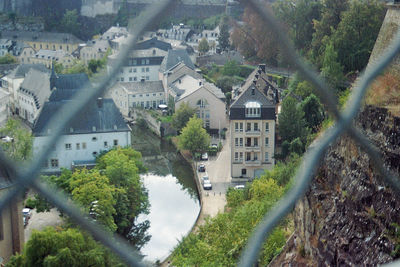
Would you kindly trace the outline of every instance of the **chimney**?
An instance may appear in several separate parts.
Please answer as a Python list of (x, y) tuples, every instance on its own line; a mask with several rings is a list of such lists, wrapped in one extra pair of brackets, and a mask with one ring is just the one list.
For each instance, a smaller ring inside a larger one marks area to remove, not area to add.
[(202, 81), (199, 81), (199, 86), (202, 86)]
[(97, 104), (98, 108), (102, 108), (103, 104), (103, 98), (99, 97), (97, 100)]
[(265, 74), (266, 68), (266, 64), (259, 64), (259, 69), (263, 71), (261, 72), (264, 72)]

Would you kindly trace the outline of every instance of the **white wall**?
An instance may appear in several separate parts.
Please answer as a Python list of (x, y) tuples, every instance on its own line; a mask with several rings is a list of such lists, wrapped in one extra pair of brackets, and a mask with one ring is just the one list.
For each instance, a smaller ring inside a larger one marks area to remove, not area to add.
[[(131, 135), (130, 131), (125, 132), (97, 133), (86, 134), (64, 135), (58, 142), (55, 148), (48, 156), (48, 168), (43, 167), (42, 172), (55, 172), (60, 171), (61, 166), (63, 168), (71, 169), (71, 165), (73, 160), (88, 161), (96, 160), (95, 159), (94, 151), (98, 155), (101, 151), (108, 150), (112, 148), (115, 140), (118, 140), (118, 146), (124, 147), (131, 145)], [(40, 137), (35, 137), (33, 143), (33, 153), (35, 157), (43, 148), (47, 146), (47, 136), (42, 136)], [(51, 167), (51, 159), (58, 159), (58, 167)], [(66, 144), (71, 144), (71, 149), (66, 149)], [(107, 148), (104, 143), (104, 142), (107, 142)], [(77, 144), (79, 144), (79, 149), (77, 148)], [(83, 147), (85, 143), (86, 148)]]
[(136, 66), (122, 67), (119, 74), (117, 76), (117, 81), (124, 82), (140, 82), (142, 78), (146, 81), (158, 81), (159, 79), (159, 73), (160, 65), (146, 65), (142, 66)]
[(5, 90), (0, 89), (0, 127), (2, 127), (6, 122), (9, 114), (8, 113), (9, 95), (10, 97), (9, 93), (4, 91)]

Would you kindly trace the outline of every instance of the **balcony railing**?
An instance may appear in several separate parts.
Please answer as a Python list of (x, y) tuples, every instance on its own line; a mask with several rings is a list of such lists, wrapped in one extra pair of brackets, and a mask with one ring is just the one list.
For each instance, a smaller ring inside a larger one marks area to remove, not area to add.
[(246, 160), (245, 163), (245, 165), (250, 167), (253, 166), (261, 166), (261, 161), (259, 160)]
[(258, 145), (256, 146), (246, 145), (245, 146), (246, 151), (258, 151), (262, 148)]
[(246, 130), (245, 133), (246, 135), (257, 136), (261, 135), (261, 131), (259, 130)]

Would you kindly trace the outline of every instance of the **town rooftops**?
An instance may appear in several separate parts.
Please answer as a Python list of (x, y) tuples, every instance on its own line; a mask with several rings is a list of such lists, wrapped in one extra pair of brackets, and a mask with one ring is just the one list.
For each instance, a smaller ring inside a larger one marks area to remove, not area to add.
[[(66, 135), (81, 134), (115, 132), (121, 132), (130, 131), (120, 112), (112, 99), (101, 99), (101, 98), (88, 104), (82, 112), (76, 116), (76, 118), (64, 129), (62, 134)], [(60, 101), (46, 102), (44, 105), (39, 117), (34, 126), (33, 131), (33, 136), (45, 136), (50, 134), (52, 129), (48, 129), (47, 124), (51, 118), (62, 106), (71, 104), (73, 100)]]
[(157, 48), (166, 51), (172, 49), (171, 43), (170, 45), (169, 43), (162, 41), (159, 40), (155, 37), (148, 40), (140, 42), (136, 45), (135, 49), (138, 50), (144, 50), (153, 48)]
[(2, 31), (1, 34), (2, 38), (7, 38), (13, 40), (18, 40), (36, 42), (62, 43), (76, 44), (83, 43), (83, 41), (73, 35), (69, 33), (42, 32), (20, 31)]
[(126, 27), (112, 26), (106, 32), (105, 31), (101, 37), (102, 39), (107, 40), (111, 40), (117, 38), (115, 37), (123, 36), (127, 36), (128, 34), (127, 28)]
[(160, 72), (164, 72), (169, 70), (181, 62), (182, 62), (188, 67), (194, 70), (196, 68), (195, 67), (188, 54), (186, 50), (182, 49), (178, 49), (180, 50), (168, 50), (168, 53), (161, 64), (160, 68)]
[(117, 84), (126, 90), (131, 93), (163, 93), (164, 91), (163, 85), (161, 81), (142, 81), (144, 82), (124, 83)]
[(96, 40), (91, 40), (87, 42), (85, 47), (90, 47), (98, 51), (99, 52), (106, 52), (107, 50), (110, 46), (110, 42), (111, 41), (102, 39), (98, 39)]
[(199, 85), (196, 87), (192, 87), (189, 89), (185, 90), (185, 92), (179, 97), (179, 101), (189, 96), (195, 92), (199, 90), (204, 89), (208, 91), (216, 97), (222, 101), (224, 101), (225, 97), (225, 96), (221, 90), (213, 84), (211, 83), (200, 81), (199, 80)]
[(173, 67), (168, 70), (167, 77), (167, 83), (169, 84), (173, 83), (185, 75), (188, 75), (194, 77), (192, 78), (201, 79), (202, 77), (203, 76), (192, 69), (187, 66), (186, 66), (184, 62), (180, 62)]
[(20, 64), (15, 70), (10, 73), (9, 77), (12, 78), (24, 78), (27, 73), (28, 73), (30, 69), (34, 69), (39, 71), (41, 72), (45, 72), (50, 73), (50, 70), (45, 67), (45, 65), (41, 64)]
[(89, 84), (89, 79), (86, 73), (70, 74), (56, 74), (53, 72), (51, 78), (52, 76), (52, 90), (55, 86), (58, 89), (80, 89), (84, 87)]
[(71, 55), (63, 50), (59, 50), (53, 51), (55, 50), (50, 50), (40, 49), (35, 55), (36, 58), (42, 59), (53, 60), (57, 60), (67, 56), (71, 56)]
[(27, 74), (19, 89), (19, 91), (32, 96), (34, 98), (36, 107), (38, 110), (42, 106), (44, 102), (50, 95), (50, 73), (42, 72), (32, 68)]

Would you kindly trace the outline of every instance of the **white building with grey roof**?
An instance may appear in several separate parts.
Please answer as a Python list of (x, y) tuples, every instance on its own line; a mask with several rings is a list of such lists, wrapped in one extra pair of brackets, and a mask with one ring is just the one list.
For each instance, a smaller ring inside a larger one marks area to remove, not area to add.
[[(129, 127), (125, 122), (118, 109), (115, 105), (113, 99), (103, 99), (99, 98), (96, 102), (86, 106), (85, 110), (80, 113), (63, 131), (62, 136), (47, 156), (45, 163), (42, 168), (42, 172), (49, 173), (56, 173), (61, 171), (61, 168), (71, 169), (78, 166), (83, 166), (94, 165), (96, 157), (103, 152), (119, 146), (123, 147), (131, 145), (131, 131)], [(38, 155), (48, 144), (49, 135), (51, 134), (53, 129), (48, 128), (47, 122), (51, 119), (51, 116), (61, 109), (64, 105), (68, 105), (72, 100), (58, 100), (46, 102), (33, 130), (34, 139), (33, 144), (33, 156)]]
[(0, 88), (0, 127), (2, 127), (7, 121), (9, 114), (9, 107), (8, 109), (10, 95), (8, 92), (3, 89)]
[(112, 98), (119, 109), (124, 116), (129, 116), (131, 109), (136, 107), (148, 109), (156, 109), (161, 104), (166, 104), (166, 99), (164, 89), (161, 81), (145, 81), (137, 83), (117, 83), (111, 88), (106, 93), (105, 97)]
[(68, 68), (72, 66), (74, 62), (75, 58), (69, 53), (66, 52), (62, 50), (52, 50), (40, 49), (39, 51), (30, 57), (30, 62), (34, 64), (42, 64), (46, 66), (47, 68), (51, 68), (53, 63), (53, 62), (61, 64), (64, 68)]
[(95, 40), (91, 40), (86, 43), (86, 44), (82, 45), (79, 51), (80, 56), (80, 60), (82, 60), (86, 65), (91, 60), (98, 60), (104, 57), (110, 47), (110, 41), (108, 40), (101, 39), (97, 39)]

